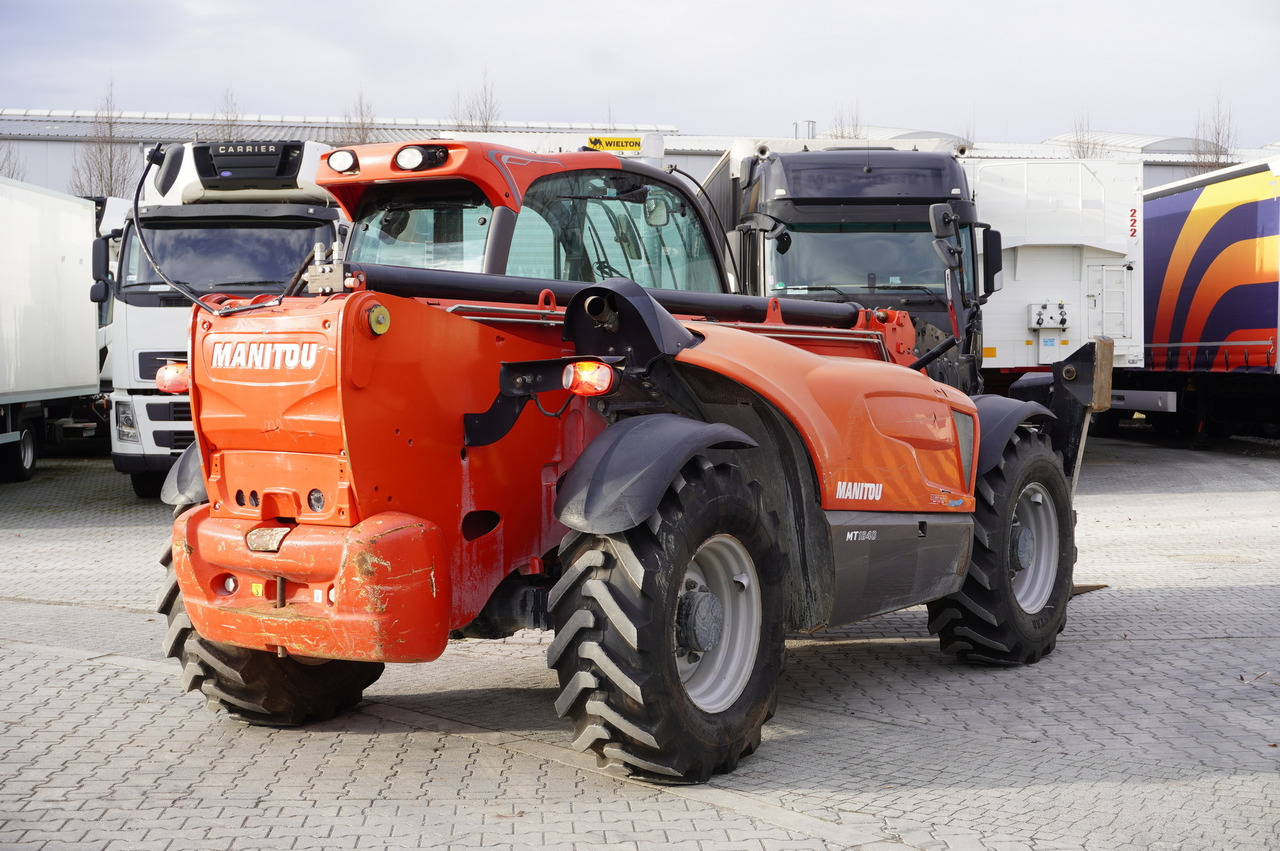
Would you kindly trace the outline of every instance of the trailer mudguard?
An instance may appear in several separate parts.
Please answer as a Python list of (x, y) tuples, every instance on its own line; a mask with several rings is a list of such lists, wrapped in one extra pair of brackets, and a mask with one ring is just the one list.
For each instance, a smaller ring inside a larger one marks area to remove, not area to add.
[(555, 502), (555, 512), (561, 523), (578, 531), (594, 534), (609, 534), (632, 528), (647, 519), (657, 507), (663, 495), (681, 467), (698, 452), (710, 449), (755, 448), (757, 443), (737, 428), (721, 423), (707, 423), (674, 414), (654, 414), (632, 417), (606, 429), (587, 446), (565, 476)]
[(162, 502), (176, 506), (198, 504), (208, 500), (198, 442), (192, 442), (183, 452), (172, 466), (162, 486), (160, 495)]
[(992, 395), (981, 395), (970, 397), (977, 408), (981, 434), (977, 470), (979, 478), (990, 471), (1002, 457), (1003, 449), (1016, 429), (1021, 423), (1056, 419), (1054, 413), (1040, 403)]

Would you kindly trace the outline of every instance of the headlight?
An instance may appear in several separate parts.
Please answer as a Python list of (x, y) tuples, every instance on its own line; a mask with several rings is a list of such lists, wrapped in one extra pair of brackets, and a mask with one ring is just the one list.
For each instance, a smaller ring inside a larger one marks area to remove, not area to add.
[(414, 171), (437, 167), (445, 164), (448, 158), (448, 149), (442, 146), (434, 145), (427, 146), (415, 145), (403, 148), (396, 153), (394, 159), (395, 165), (402, 170)]
[(119, 441), (123, 442), (140, 443), (140, 438), (132, 403), (125, 401), (115, 402), (116, 435)]
[(356, 171), (358, 167), (358, 161), (354, 152), (346, 149), (341, 149), (330, 153), (327, 161), (330, 168), (340, 173), (352, 173)]

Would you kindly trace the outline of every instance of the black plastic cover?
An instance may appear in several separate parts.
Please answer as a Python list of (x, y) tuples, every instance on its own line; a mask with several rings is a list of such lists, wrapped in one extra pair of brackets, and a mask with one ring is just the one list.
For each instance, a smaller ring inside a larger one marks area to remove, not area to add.
[(555, 511), (560, 522), (573, 529), (593, 534), (609, 534), (636, 527), (651, 515), (680, 468), (699, 452), (709, 449), (730, 449), (756, 447), (757, 443), (737, 428), (721, 423), (707, 423), (672, 414), (653, 414), (626, 419), (606, 429), (583, 452), (566, 475), (556, 498)]

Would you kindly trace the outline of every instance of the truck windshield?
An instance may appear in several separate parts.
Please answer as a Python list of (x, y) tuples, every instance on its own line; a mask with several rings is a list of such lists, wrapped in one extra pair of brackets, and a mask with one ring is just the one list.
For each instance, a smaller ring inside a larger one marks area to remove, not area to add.
[[(317, 243), (330, 243), (333, 237), (331, 224), (312, 221), (253, 220), (227, 221), (182, 221), (146, 222), (148, 245), (157, 262), (168, 277), (202, 293), (222, 291), (230, 288), (242, 293), (247, 287), (274, 292), (289, 282)], [(131, 228), (123, 249), (121, 286), (125, 288), (167, 290), (140, 248), (136, 228)]]
[[(933, 247), (934, 239), (926, 224), (805, 223), (787, 224), (785, 232), (776, 239), (767, 240), (765, 249), (766, 279), (769, 290), (803, 297), (810, 288), (816, 296), (834, 290), (858, 297), (884, 290), (897, 290), (932, 292), (945, 297), (945, 267)], [(965, 260), (966, 284), (971, 288), (972, 265), (971, 231), (967, 227), (962, 232)]]

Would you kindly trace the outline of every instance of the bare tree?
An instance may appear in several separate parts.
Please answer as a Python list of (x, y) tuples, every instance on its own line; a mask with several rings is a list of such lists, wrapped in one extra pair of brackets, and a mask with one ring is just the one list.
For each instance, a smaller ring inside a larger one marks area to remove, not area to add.
[(132, 195), (135, 169), (132, 147), (123, 138), (120, 122), (120, 114), (115, 105), (113, 80), (109, 80), (106, 91), (91, 123), (89, 137), (77, 148), (67, 189), (72, 194), (82, 196), (106, 196), (127, 197)]
[(363, 88), (359, 88), (355, 99), (344, 112), (343, 118), (345, 138), (336, 143), (340, 145), (353, 145), (366, 144), (375, 140), (375, 120), (372, 102), (366, 97)]
[(453, 119), (458, 129), (485, 132), (495, 131), (501, 118), (501, 110), (498, 104), (493, 83), (487, 67), (484, 72), (479, 86), (465, 95), (460, 90), (455, 97), (453, 109)]
[(837, 105), (834, 111), (832, 127), (827, 134), (830, 138), (843, 139), (855, 139), (864, 137), (865, 128), (861, 120), (859, 104), (855, 101), (852, 106), (846, 103)]
[(211, 140), (229, 141), (238, 139), (242, 123), (240, 110), (231, 86), (227, 85), (223, 90), (214, 113), (214, 122), (209, 128)]
[(1187, 168), (1189, 176), (1202, 174), (1227, 166), (1239, 161), (1234, 149), (1238, 148), (1237, 135), (1230, 104), (1224, 101), (1219, 91), (1209, 114), (1198, 113), (1193, 133), (1194, 141), (1192, 153), (1194, 162)]
[(1105, 151), (1101, 141), (1091, 128), (1091, 121), (1088, 111), (1077, 114), (1073, 127), (1073, 132), (1068, 141), (1068, 148), (1072, 157), (1083, 159), (1101, 157)]
[(0, 176), (20, 181), (25, 179), (26, 175), (25, 164), (20, 156), (14, 143), (10, 141), (0, 141)]

